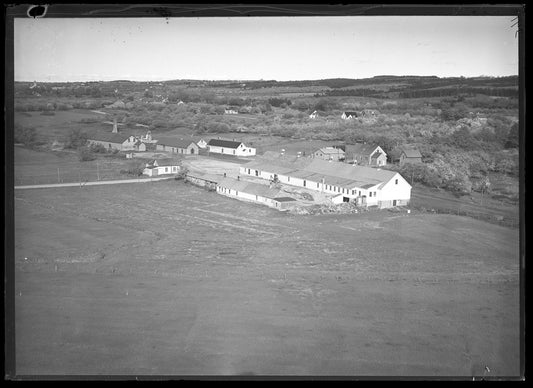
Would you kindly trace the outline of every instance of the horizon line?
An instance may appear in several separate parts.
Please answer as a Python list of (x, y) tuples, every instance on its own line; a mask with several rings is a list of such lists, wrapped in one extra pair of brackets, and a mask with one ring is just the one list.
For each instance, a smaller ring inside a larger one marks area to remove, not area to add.
[(278, 80), (274, 79), (205, 79), (193, 78), (181, 78), (160, 80), (146, 79), (138, 80), (125, 78), (108, 80), (98, 79), (65, 81), (41, 80), (14, 80), (14, 82), (27, 83), (35, 82), (46, 83), (73, 83), (96, 82), (115, 82), (119, 81), (140, 82), (162, 82), (185, 81), (221, 82), (302, 82), (307, 82), (331, 80), (341, 79), (350, 80), (364, 80), (382, 77), (393, 77), (402, 78), (406, 77), (435, 78), (443, 79), (452, 78), (497, 78), (518, 77), (518, 74), (500, 75), (486, 75), (466, 76), (460, 75), (448, 76), (426, 75), (392, 75), (385, 74), (381, 75), (375, 75), (370, 77), (358, 78), (341, 77), (306, 79)]

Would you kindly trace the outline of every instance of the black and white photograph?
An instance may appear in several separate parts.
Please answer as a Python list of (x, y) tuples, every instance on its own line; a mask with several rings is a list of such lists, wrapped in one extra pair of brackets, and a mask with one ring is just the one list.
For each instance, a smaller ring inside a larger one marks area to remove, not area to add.
[(522, 380), (524, 376), (523, 137), (524, 111), (522, 6), (473, 6), (463, 11), (453, 6), (321, 6), (167, 5), (61, 6), (7, 6), (5, 171), (12, 177), (6, 183), (6, 280), (6, 380), (42, 379), (221, 379)]

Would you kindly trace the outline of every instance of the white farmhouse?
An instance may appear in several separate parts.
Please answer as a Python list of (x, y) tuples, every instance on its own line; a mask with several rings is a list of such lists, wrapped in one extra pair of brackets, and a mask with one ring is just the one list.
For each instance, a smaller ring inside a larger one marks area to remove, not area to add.
[(383, 208), (408, 205), (411, 197), (411, 186), (398, 172), (375, 168), (350, 165), (343, 163), (323, 160), (318, 158), (299, 158), (295, 156), (287, 156), (272, 152), (267, 152), (262, 156), (240, 167), (240, 174), (278, 181), (283, 184), (301, 187), (327, 194), (333, 203), (350, 202), (355, 202), (359, 205), (366, 206), (376, 206)]
[(252, 147), (248, 147), (242, 142), (234, 141), (219, 139), (211, 139), (207, 144), (208, 151), (214, 153), (229, 155), (242, 156), (256, 156), (256, 149)]

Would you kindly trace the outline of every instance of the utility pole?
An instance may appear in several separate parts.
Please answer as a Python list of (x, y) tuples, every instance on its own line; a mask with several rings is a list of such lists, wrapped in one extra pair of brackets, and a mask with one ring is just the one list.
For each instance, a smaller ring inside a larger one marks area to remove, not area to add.
[(58, 178), (58, 183), (60, 183), (60, 170), (58, 166), (57, 170)]
[(98, 160), (96, 161), (97, 173), (97, 178), (98, 182), (100, 180), (99, 171), (99, 167)]

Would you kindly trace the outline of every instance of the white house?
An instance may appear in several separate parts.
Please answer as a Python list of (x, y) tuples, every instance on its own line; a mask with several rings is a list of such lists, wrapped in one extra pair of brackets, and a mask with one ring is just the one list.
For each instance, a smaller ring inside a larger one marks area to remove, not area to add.
[(143, 172), (144, 175), (155, 176), (177, 174), (181, 167), (175, 164), (171, 164), (159, 165), (156, 160), (151, 160), (153, 161), (147, 162)]
[(314, 119), (318, 117), (319, 116), (317, 111), (316, 110), (310, 114), (309, 117), (309, 118)]
[(211, 139), (207, 144), (208, 151), (214, 153), (229, 155), (242, 156), (252, 156), (256, 155), (256, 149), (252, 147), (248, 147), (242, 142), (234, 141), (219, 139)]
[(238, 111), (234, 109), (230, 108), (225, 108), (224, 113), (225, 114), (238, 114)]
[(197, 144), (199, 148), (204, 149), (208, 148), (207, 147), (207, 143), (203, 138), (201, 139), (197, 141), (196, 140), (196, 144)]
[(345, 111), (341, 116), (342, 119), (347, 120), (358, 117), (358, 113), (354, 111)]
[(358, 165), (367, 166), (365, 165), (378, 167), (381, 166), (385, 166), (387, 163), (387, 155), (383, 149), (378, 145), (372, 144), (360, 143), (358, 144), (349, 144), (345, 145), (346, 161), (350, 163), (354, 163)]
[(244, 175), (260, 177), (264, 179), (277, 179), (280, 183), (294, 186), (303, 187), (329, 195), (332, 203), (349, 202), (355, 202), (359, 205), (366, 206), (376, 206), (383, 208), (408, 205), (410, 200), (411, 192), (411, 186), (398, 172), (375, 168), (350, 165), (343, 163), (328, 161), (317, 158), (300, 158), (293, 156), (288, 156), (268, 151), (262, 156), (240, 167), (240, 174)]

